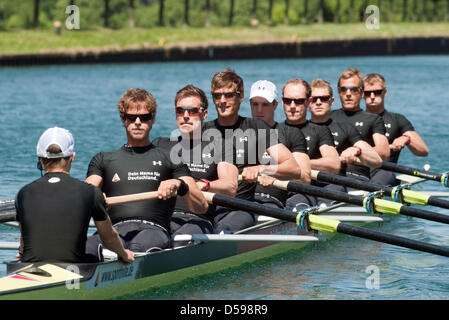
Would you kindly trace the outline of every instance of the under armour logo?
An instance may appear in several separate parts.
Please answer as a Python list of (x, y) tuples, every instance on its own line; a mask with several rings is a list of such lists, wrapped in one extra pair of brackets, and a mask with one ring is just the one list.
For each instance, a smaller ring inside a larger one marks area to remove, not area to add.
[(363, 126), (364, 123), (362, 122), (355, 122), (355, 126)]
[(391, 128), (391, 124), (389, 123), (387, 124), (385, 124), (386, 129), (387, 128)]
[(204, 154), (203, 152), (202, 157), (205, 158), (211, 158), (211, 153)]
[(334, 141), (334, 143), (337, 147), (339, 144), (339, 142), (338, 141)]
[(305, 137), (306, 140), (309, 141), (311, 140), (310, 136)]
[(244, 142), (243, 141), (247, 142), (248, 141), (248, 137), (244, 136), (246, 137), (240, 138), (240, 142)]
[(334, 136), (338, 136), (339, 135), (338, 132), (332, 132), (333, 137)]
[(162, 161), (153, 161), (153, 163), (152, 161), (153, 165), (157, 165), (162, 166)]

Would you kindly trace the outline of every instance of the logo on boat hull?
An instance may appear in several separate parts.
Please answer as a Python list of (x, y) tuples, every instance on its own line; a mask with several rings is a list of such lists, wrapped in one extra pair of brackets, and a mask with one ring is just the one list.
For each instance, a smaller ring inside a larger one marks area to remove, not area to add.
[(119, 283), (127, 281), (134, 280), (136, 275), (137, 269), (134, 265), (124, 266), (117, 263), (112, 263), (114, 264), (100, 265), (92, 278), (92, 281), (86, 284), (86, 289), (93, 289), (108, 286)]

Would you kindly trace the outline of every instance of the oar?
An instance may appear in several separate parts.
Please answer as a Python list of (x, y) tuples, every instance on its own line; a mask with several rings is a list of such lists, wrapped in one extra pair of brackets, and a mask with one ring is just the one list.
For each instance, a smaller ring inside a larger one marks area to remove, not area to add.
[[(111, 206), (133, 202), (139, 201), (157, 199), (157, 191), (151, 191), (153, 192), (148, 192), (132, 194), (120, 196), (110, 197), (106, 198), (107, 205)], [(0, 223), (3, 223), (16, 220), (16, 213), (14, 204), (14, 200), (10, 200), (6, 201), (0, 202)]]
[(312, 179), (330, 183), (373, 192), (378, 191), (383, 191), (397, 202), (402, 202), (421, 205), (430, 205), (439, 207), (449, 209), (449, 201), (445, 200), (423, 193), (406, 189), (401, 186), (391, 187), (355, 179), (343, 176), (331, 174), (319, 171), (312, 170), (311, 175)]
[(298, 193), (304, 193), (324, 198), (352, 204), (362, 206), (370, 213), (376, 213), (374, 212), (393, 214), (401, 214), (433, 221), (449, 224), (449, 215), (445, 215), (415, 208), (406, 206), (400, 203), (379, 199), (372, 195), (365, 197), (344, 193), (310, 185), (306, 185), (294, 182), (275, 180), (273, 186), (283, 190)]
[(381, 168), (381, 169), (410, 175), (426, 179), (431, 180), (437, 181), (441, 183), (446, 187), (449, 187), (448, 173), (436, 173), (428, 171), (424, 171), (419, 169), (414, 168), (400, 165), (390, 162), (383, 162)]
[(206, 192), (203, 193), (209, 203), (234, 209), (247, 211), (276, 218), (282, 220), (296, 223), (302, 230), (309, 231), (313, 230), (342, 233), (362, 238), (398, 246), (444, 256), (449, 257), (449, 248), (427, 243), (398, 236), (384, 233), (346, 224), (334, 219), (323, 217), (310, 213), (306, 210), (299, 213), (295, 213), (291, 211), (277, 208), (268, 207), (261, 204), (223, 195)]

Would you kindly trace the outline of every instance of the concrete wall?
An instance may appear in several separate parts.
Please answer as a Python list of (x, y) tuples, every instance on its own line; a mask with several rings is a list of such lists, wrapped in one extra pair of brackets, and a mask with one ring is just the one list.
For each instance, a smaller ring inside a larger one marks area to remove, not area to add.
[(107, 63), (151, 62), (178, 61), (222, 60), (231, 59), (253, 59), (319, 57), (383, 55), (441, 54), (449, 54), (449, 37), (421, 37), (419, 38), (394, 38), (343, 40), (313, 41), (292, 41), (240, 43), (221, 45), (210, 45), (206, 44), (194, 46), (172, 46), (161, 48), (133, 48), (120, 50), (112, 49), (101, 49), (74, 51), (70, 50), (58, 52), (12, 55), (0, 55), (0, 66), (46, 65), (51, 64)]

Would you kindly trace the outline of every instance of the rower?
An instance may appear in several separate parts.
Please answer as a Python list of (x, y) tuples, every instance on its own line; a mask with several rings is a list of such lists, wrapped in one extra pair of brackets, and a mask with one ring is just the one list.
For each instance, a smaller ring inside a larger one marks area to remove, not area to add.
[[(201, 140), (201, 126), (207, 116), (208, 108), (208, 100), (203, 90), (192, 85), (188, 85), (177, 92), (175, 99), (175, 111), (177, 126), (182, 135), (172, 138), (160, 138), (153, 140), (153, 144), (171, 151), (178, 155), (179, 160), (187, 164), (197, 185), (200, 190), (234, 197), (237, 191), (238, 179), (238, 170), (236, 166), (221, 159), (221, 154), (208, 148), (209, 143)], [(216, 205), (210, 205), (206, 214), (198, 215), (188, 210), (182, 200), (178, 198), (176, 202), (175, 209), (171, 219), (171, 234), (193, 234), (214, 233), (213, 220)]]
[(124, 248), (113, 226), (107, 213), (105, 200), (100, 189), (82, 182), (70, 176), (70, 167), (75, 158), (73, 135), (67, 130), (56, 126), (46, 130), (41, 136), (37, 145), (38, 168), (45, 171), (45, 175), (22, 188), (17, 195), (15, 203), (17, 216), (21, 232), (21, 238), (18, 258), (23, 262), (55, 261), (76, 263), (85, 262), (97, 262), (96, 257), (86, 254), (86, 240), (90, 219), (93, 218), (100, 237), (105, 247), (115, 252), (122, 263), (128, 264), (134, 261), (134, 253)]
[[(385, 135), (386, 134), (384, 123), (381, 117), (364, 111), (360, 107), (360, 102), (363, 97), (363, 85), (362, 74), (355, 68), (349, 68), (340, 75), (338, 82), (338, 89), (340, 100), (342, 105), (341, 109), (331, 111), (331, 118), (338, 122), (350, 122), (357, 128), (361, 135), (363, 140), (373, 147), (383, 161), (387, 161), (390, 155), (390, 151), (388, 141)], [(366, 181), (370, 180), (370, 168), (360, 165), (348, 165), (345, 175)]]
[[(334, 145), (334, 140), (328, 127), (315, 124), (306, 119), (307, 113), (307, 109), (311, 92), (310, 86), (304, 79), (296, 78), (288, 81), (284, 86), (282, 92), (282, 100), (285, 116), (286, 116), (285, 125), (300, 129), (305, 137), (307, 144), (307, 151), (310, 161), (312, 169), (336, 174), (340, 169), (340, 162), (337, 150)], [(286, 203), (286, 207), (296, 207), (300, 206), (305, 207), (318, 205), (321, 202), (327, 202), (323, 199), (318, 199), (312, 195), (299, 194), (291, 194)], [(312, 184), (318, 185), (320, 184), (312, 180)]]
[[(416, 131), (410, 121), (402, 114), (390, 112), (385, 109), (385, 98), (387, 94), (386, 81), (382, 75), (376, 73), (372, 73), (363, 78), (364, 88), (364, 97), (366, 105), (366, 111), (370, 113), (379, 115), (383, 118), (386, 130), (386, 136), (389, 143), (390, 153), (390, 157), (388, 161), (397, 163), (401, 150), (406, 146), (416, 156), (424, 157), (428, 155), (428, 149), (425, 143)], [(384, 185), (397, 185), (398, 183), (393, 172), (379, 169), (371, 170), (371, 182)]]
[[(300, 129), (295, 127), (289, 126), (284, 123), (279, 123), (274, 120), (275, 111), (278, 104), (277, 93), (277, 89), (274, 83), (266, 80), (259, 80), (251, 85), (250, 98), (250, 105), (253, 118), (264, 120), (272, 129), (278, 130), (279, 137), (280, 141), (289, 149), (297, 162), (301, 170), (301, 177), (298, 182), (310, 184), (310, 172), (311, 170), (309, 157), (307, 153), (307, 144), (304, 136)], [(284, 208), (288, 195), (286, 191), (271, 187), (274, 180), (271, 176), (261, 176), (260, 183), (256, 186), (255, 200), (266, 205), (280, 208)], [(270, 157), (265, 152), (264, 157)]]
[[(176, 201), (175, 193), (181, 197), (189, 211), (201, 214), (207, 211), (208, 205), (186, 165), (182, 163), (175, 164), (171, 159), (169, 150), (157, 147), (150, 143), (149, 135), (155, 120), (157, 103), (153, 96), (145, 90), (132, 88), (126, 91), (119, 101), (118, 105), (119, 113), (127, 134), (127, 143), (118, 150), (111, 152), (101, 152), (94, 156), (89, 165), (87, 175), (86, 182), (100, 187), (107, 196), (116, 196), (157, 190), (158, 195), (157, 199), (118, 205), (111, 208), (109, 214), (126, 248), (138, 252), (146, 252), (171, 247), (170, 220)], [(97, 251), (98, 246), (101, 242), (97, 234), (88, 239), (88, 251), (94, 255)]]
[[(229, 68), (215, 74), (212, 80), (211, 85), (213, 100), (217, 110), (218, 118), (203, 124), (203, 141), (205, 136), (213, 137), (216, 148), (221, 148), (225, 161), (235, 163), (243, 180), (239, 182), (236, 197), (247, 200), (253, 201), (258, 177), (262, 174), (270, 175), (282, 180), (295, 179), (300, 179), (300, 169), (290, 151), (278, 140), (277, 133), (273, 130), (262, 120), (243, 117), (239, 115), (240, 104), (244, 101), (244, 88), (243, 79)], [(214, 219), (216, 229), (226, 231), (236, 231), (253, 225), (255, 221), (253, 213), (217, 206)], [(270, 159), (263, 158), (264, 151), (270, 155)], [(292, 172), (297, 173), (292, 176)]]
[(309, 105), (311, 116), (311, 122), (320, 125), (327, 126), (331, 131), (337, 151), (338, 151), (342, 165), (341, 164), (340, 175), (346, 175), (346, 169), (347, 165), (363, 165), (372, 168), (376, 168), (380, 167), (382, 160), (375, 150), (366, 142), (363, 139), (356, 127), (352, 124), (348, 122), (339, 122), (330, 118), (331, 108), (334, 102), (333, 91), (331, 85), (326, 81), (322, 79), (316, 79), (311, 82), (311, 95)]

